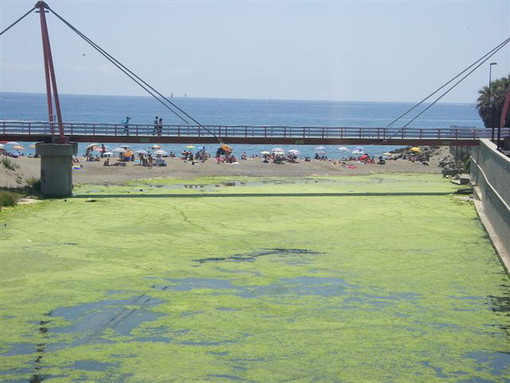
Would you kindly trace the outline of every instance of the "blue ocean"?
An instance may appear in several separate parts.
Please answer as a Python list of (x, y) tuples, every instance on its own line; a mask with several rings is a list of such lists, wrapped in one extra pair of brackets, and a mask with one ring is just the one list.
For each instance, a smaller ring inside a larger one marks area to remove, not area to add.
[[(226, 125), (265, 125), (347, 127), (385, 127), (415, 104), (411, 103), (320, 101), (223, 99), (181, 97), (171, 99), (175, 104), (203, 125), (215, 124)], [(62, 113), (64, 122), (86, 122), (119, 123), (127, 116), (131, 117), (131, 124), (152, 124), (155, 116), (162, 117), (164, 124), (183, 124), (179, 119), (152, 97), (132, 96), (115, 96), (69, 95), (60, 95)], [(452, 125), (473, 128), (483, 128), (483, 123), (478, 114), (474, 104), (437, 103), (409, 125), (410, 128), (448, 128)], [(32, 120), (47, 121), (46, 94), (13, 93), (1, 92), (0, 97), (0, 120)], [(239, 155), (244, 152), (251, 156), (273, 148), (261, 145), (235, 145), (233, 153)], [(316, 150), (311, 146), (301, 145), (281, 146), (285, 150), (298, 149), (302, 156), (313, 156)], [(376, 156), (396, 148), (389, 146), (365, 146), (365, 152)], [(424, 104), (396, 123), (391, 127), (400, 128), (429, 105)], [(330, 158), (338, 158), (344, 155), (336, 146), (324, 145), (325, 154)], [(162, 149), (169, 152), (180, 153), (186, 145), (163, 144)], [(130, 145), (135, 149), (148, 149), (148, 144)], [(23, 154), (34, 154), (28, 143)], [(85, 144), (79, 144), (80, 153), (84, 152)], [(211, 146), (206, 148), (209, 152), (214, 152), (216, 148)]]

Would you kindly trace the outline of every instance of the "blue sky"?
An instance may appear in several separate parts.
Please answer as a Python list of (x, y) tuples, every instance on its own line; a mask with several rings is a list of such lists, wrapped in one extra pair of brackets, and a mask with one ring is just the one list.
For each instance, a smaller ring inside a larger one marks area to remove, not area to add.
[[(162, 93), (168, 95), (198, 97), (409, 102), (419, 101), (510, 36), (510, 1), (280, 1), (56, 1), (47, 0), (50, 7), (108, 52)], [(145, 95), (143, 91), (52, 15), (47, 15), (60, 93), (123, 95)], [(0, 90), (6, 92), (45, 92), (39, 17), (35, 12), (0, 37)], [(442, 100), (446, 102), (475, 102), (479, 88), (487, 85), (489, 77), (489, 62), (497, 62), (492, 71), (492, 80), (510, 74), (510, 44), (497, 54)], [(37, 0), (0, 0), (0, 30), (4, 29), (33, 6)]]

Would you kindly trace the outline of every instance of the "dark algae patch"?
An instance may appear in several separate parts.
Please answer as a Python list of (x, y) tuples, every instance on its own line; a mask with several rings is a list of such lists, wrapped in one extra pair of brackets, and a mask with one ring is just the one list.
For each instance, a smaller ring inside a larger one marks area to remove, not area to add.
[(285, 249), (277, 248), (275, 249), (264, 249), (257, 251), (250, 252), (245, 254), (236, 254), (226, 257), (212, 257), (208, 258), (196, 259), (194, 261), (199, 263), (218, 262), (230, 261), (233, 262), (254, 262), (257, 258), (265, 256), (286, 256), (291, 257), (294, 255), (317, 255), (322, 253), (314, 251), (303, 249)]
[[(458, 204), (452, 196), (454, 185), (434, 175), (381, 175), (364, 177), (269, 181), (243, 179), (241, 184), (226, 186), (233, 179), (212, 179), (184, 182), (164, 181), (151, 183), (177, 188), (149, 187), (149, 183), (107, 187), (108, 198), (101, 198), (101, 190), (93, 192), (96, 203), (85, 203), (84, 198), (69, 198), (3, 211), (0, 216), (2, 231), (0, 258), (0, 382), (289, 382), (507, 382), (510, 375), (509, 344), (509, 281), (470, 204)], [(170, 193), (203, 194), (200, 198), (167, 198), (163, 193)], [(76, 188), (76, 193), (87, 194), (85, 186)], [(348, 198), (340, 194), (352, 192), (360, 195)], [(286, 197), (297, 191), (308, 195)], [(322, 193), (338, 193), (324, 199)], [(240, 199), (235, 193), (250, 194)], [(121, 197), (131, 190), (130, 199)], [(206, 193), (219, 194), (209, 199)]]

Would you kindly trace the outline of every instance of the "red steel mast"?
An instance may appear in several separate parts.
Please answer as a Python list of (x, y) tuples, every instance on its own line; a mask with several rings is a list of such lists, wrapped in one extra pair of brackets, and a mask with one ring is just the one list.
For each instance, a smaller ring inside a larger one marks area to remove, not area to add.
[[(59, 135), (59, 143), (65, 143), (65, 138), (58, 92), (55, 73), (52, 56), (49, 36), (45, 14), (49, 8), (49, 6), (43, 1), (38, 1), (35, 6), (38, 10), (40, 17), (42, 39), (44, 62), (47, 98), (49, 120), (50, 124), (54, 122), (53, 101), (54, 99)], [(51, 124), (52, 128), (52, 134), (53, 132), (53, 124)]]

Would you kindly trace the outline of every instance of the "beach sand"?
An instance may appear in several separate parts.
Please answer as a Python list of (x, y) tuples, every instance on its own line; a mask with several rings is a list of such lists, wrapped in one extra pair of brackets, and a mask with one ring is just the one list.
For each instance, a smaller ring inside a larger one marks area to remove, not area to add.
[[(191, 179), (199, 177), (219, 176), (246, 177), (298, 177), (321, 176), (362, 175), (385, 173), (441, 173), (439, 162), (450, 154), (447, 147), (441, 147), (433, 150), (428, 166), (402, 159), (386, 161), (386, 165), (365, 165), (355, 161), (347, 162), (357, 168), (348, 168), (332, 161), (324, 161), (314, 160), (307, 162), (275, 164), (271, 163), (265, 163), (259, 158), (240, 160), (238, 164), (217, 164), (213, 157), (205, 162), (193, 165), (180, 159), (166, 158), (168, 166), (147, 168), (139, 165), (138, 161), (130, 162), (125, 166), (104, 166), (102, 161), (96, 162), (86, 162), (80, 157), (79, 169), (73, 169), (73, 184), (122, 184), (128, 181), (139, 179), (158, 178), (170, 178)], [(8, 159), (17, 167), (14, 171), (0, 165), (0, 187), (7, 188), (23, 187), (30, 178), (40, 178), (40, 159), (34, 158), (21, 157)]]

